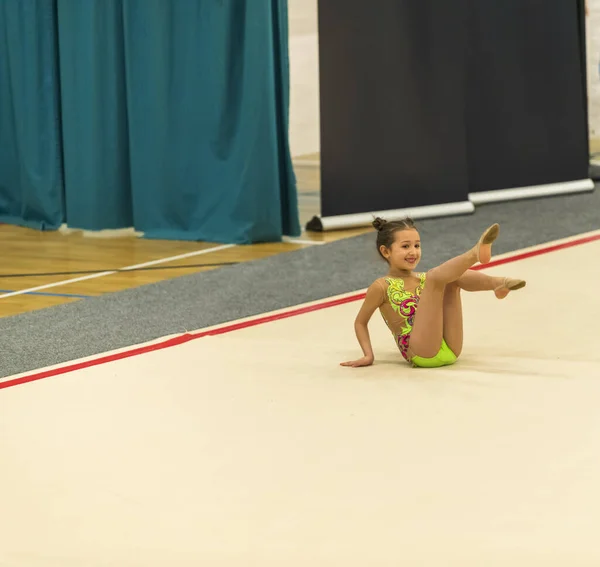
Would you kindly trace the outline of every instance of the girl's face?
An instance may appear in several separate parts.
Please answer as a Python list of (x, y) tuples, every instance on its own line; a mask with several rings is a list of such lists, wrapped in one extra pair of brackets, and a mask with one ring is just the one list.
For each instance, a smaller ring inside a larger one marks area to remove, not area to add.
[(381, 251), (383, 255), (393, 269), (413, 271), (421, 259), (421, 251), (420, 236), (416, 229), (407, 229), (396, 231), (394, 241), (389, 248), (382, 246)]

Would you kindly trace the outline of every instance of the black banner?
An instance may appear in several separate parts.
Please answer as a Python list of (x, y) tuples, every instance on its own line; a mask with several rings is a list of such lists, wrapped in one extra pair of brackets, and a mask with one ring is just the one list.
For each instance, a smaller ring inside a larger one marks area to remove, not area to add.
[(467, 134), (470, 193), (583, 180), (587, 178), (589, 161), (585, 75), (585, 55), (581, 49), (580, 15), (583, 11), (578, 0), (501, 0), (472, 0), (470, 4), (467, 94)]
[(585, 59), (581, 57), (583, 0), (393, 0), (320, 0), (319, 5), (321, 128), (321, 201), (323, 217), (465, 203), (473, 193), (586, 179), (588, 174)]
[(467, 13), (463, 0), (370, 0), (320, 0), (319, 5), (320, 79), (321, 105), (321, 183), (322, 215), (327, 216), (467, 201), (467, 174), (464, 114), (465, 84), (465, 60)]

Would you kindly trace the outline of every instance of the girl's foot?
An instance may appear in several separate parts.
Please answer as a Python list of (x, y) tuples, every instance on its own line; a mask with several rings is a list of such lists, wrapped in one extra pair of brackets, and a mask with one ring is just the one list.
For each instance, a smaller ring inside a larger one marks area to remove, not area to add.
[(482, 235), (475, 248), (478, 262), (485, 265), (491, 261), (491, 246), (498, 236), (500, 228), (498, 224), (494, 224), (487, 229)]
[(507, 278), (504, 278), (504, 280), (502, 284), (493, 291), (498, 299), (504, 299), (509, 293), (511, 291), (520, 289), (526, 286), (526, 281), (518, 279)]

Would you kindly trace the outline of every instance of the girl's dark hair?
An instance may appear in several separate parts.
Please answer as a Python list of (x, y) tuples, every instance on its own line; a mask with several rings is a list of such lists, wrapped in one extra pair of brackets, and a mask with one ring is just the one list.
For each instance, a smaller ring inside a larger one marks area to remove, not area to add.
[(381, 253), (380, 247), (383, 246), (390, 248), (395, 238), (395, 233), (402, 230), (417, 229), (414, 221), (410, 218), (389, 222), (379, 217), (374, 219), (372, 225), (377, 231), (377, 235), (376, 244), (378, 253), (383, 257)]

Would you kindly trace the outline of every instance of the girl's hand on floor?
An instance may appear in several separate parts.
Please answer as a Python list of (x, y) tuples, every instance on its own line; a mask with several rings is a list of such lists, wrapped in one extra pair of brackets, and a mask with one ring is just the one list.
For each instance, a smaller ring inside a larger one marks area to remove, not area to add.
[(350, 361), (341, 363), (341, 366), (352, 367), (360, 367), (369, 366), (373, 364), (374, 360), (372, 357), (366, 357), (366, 356), (354, 361)]

